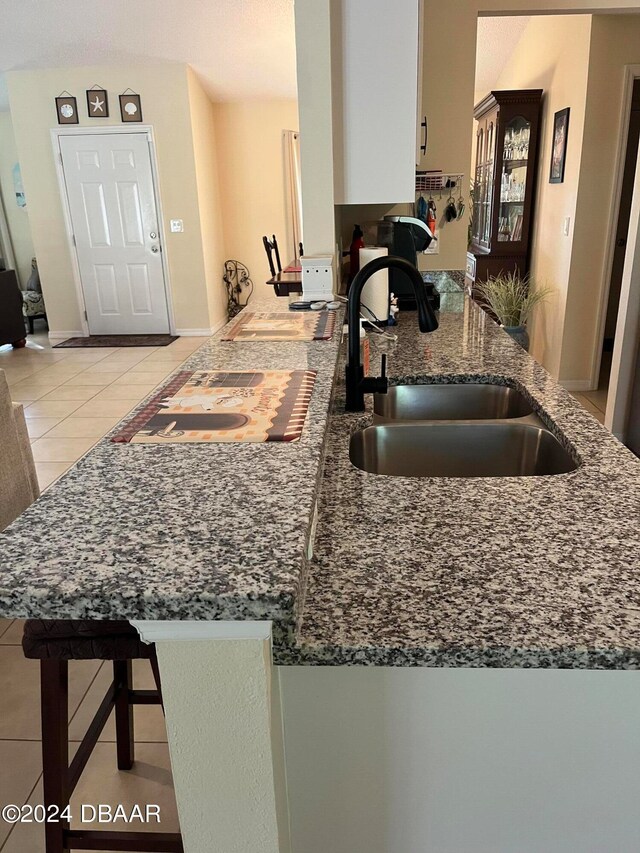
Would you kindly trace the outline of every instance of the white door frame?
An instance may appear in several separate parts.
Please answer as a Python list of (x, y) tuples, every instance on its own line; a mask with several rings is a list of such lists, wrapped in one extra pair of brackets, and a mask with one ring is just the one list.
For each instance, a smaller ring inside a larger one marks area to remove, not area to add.
[(63, 216), (68, 246), (72, 262), (73, 275), (79, 310), (83, 336), (88, 337), (89, 331), (79, 262), (74, 237), (71, 213), (67, 191), (60, 142), (60, 138), (64, 136), (125, 134), (143, 134), (148, 142), (155, 202), (158, 215), (158, 227), (161, 243), (161, 258), (164, 281), (164, 288), (168, 314), (170, 333), (175, 336), (176, 329), (171, 292), (169, 270), (165, 251), (166, 245), (164, 227), (164, 220), (159, 189), (159, 180), (155, 144), (152, 125), (141, 125), (133, 127), (125, 125), (93, 127), (63, 126), (50, 129), (51, 134), (55, 165), (63, 211)]
[(640, 152), (639, 152), (634, 183), (634, 190), (629, 223), (629, 236), (625, 258), (612, 362), (610, 383), (604, 424), (621, 442), (626, 443), (630, 405), (639, 349), (640, 325)]
[[(614, 170), (615, 178), (610, 213), (605, 255), (604, 277), (601, 289), (598, 313), (598, 332), (595, 351), (592, 355), (590, 388), (597, 389), (601, 365), (611, 277), (614, 259), (618, 216), (623, 184), (623, 178), (628, 138), (631, 105), (634, 81), (640, 78), (640, 64), (625, 65), (621, 114), (619, 123), (618, 144)], [(616, 336), (622, 331), (619, 316), (616, 328)], [(631, 235), (627, 242), (627, 250), (631, 245), (634, 239)]]

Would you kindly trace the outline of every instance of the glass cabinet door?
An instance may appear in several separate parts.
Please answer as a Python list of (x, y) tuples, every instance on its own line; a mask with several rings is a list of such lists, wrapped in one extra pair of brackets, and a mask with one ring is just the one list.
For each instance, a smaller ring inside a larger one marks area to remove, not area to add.
[(497, 239), (503, 242), (519, 242), (524, 237), (522, 233), (527, 176), (530, 129), (530, 122), (521, 116), (517, 116), (507, 123), (505, 127), (502, 171), (500, 187), (500, 202)]
[(485, 126), (481, 126), (477, 135), (477, 145), (476, 166), (473, 202), (473, 237), (475, 243), (489, 248), (491, 233), (494, 175), (495, 126), (493, 121), (489, 121)]

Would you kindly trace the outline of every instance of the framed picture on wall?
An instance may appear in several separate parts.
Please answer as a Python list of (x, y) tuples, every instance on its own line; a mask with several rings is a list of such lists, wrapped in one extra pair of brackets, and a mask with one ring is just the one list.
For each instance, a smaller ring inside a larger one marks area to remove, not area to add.
[(564, 180), (565, 164), (568, 136), (568, 132), (570, 108), (568, 107), (555, 113), (554, 118), (549, 183), (562, 183)]
[(69, 124), (78, 124), (79, 122), (76, 98), (67, 93), (63, 93), (55, 99), (58, 124), (62, 125)]
[(119, 96), (121, 116), (122, 122), (142, 122), (141, 98), (139, 94), (131, 93), (130, 94), (124, 93)]
[(109, 116), (108, 99), (108, 95), (106, 90), (100, 89), (95, 87), (86, 91), (87, 107), (89, 117), (102, 118)]

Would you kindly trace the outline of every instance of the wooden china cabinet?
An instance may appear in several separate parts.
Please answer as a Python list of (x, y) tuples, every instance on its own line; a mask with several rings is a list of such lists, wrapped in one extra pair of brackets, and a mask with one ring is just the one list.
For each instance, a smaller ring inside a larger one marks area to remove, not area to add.
[(471, 278), (480, 283), (502, 272), (517, 271), (524, 275), (528, 272), (533, 215), (533, 207), (537, 176), (537, 165), (542, 89), (528, 90), (492, 91), (475, 106), (474, 115), (478, 123), (476, 141), (476, 159), (473, 195), (473, 228), (467, 268)]

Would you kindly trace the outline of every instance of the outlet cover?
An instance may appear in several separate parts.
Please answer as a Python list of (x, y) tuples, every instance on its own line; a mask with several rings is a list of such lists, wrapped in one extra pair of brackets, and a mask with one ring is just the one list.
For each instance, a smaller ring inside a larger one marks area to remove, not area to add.
[(179, 219), (171, 219), (170, 222), (170, 232), (175, 233), (183, 232), (184, 230), (183, 224), (183, 220)]

